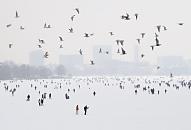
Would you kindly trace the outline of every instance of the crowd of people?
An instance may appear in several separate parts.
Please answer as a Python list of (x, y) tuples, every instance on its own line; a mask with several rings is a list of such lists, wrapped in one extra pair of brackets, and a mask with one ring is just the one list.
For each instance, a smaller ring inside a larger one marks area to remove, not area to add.
[[(72, 100), (72, 96), (79, 92), (80, 89), (86, 89), (89, 94), (96, 99), (97, 95), (97, 91), (96, 90), (100, 88), (94, 88), (97, 87), (104, 87), (108, 89), (115, 87), (122, 91), (127, 90), (131, 92), (131, 94), (138, 95), (146, 94), (153, 95), (164, 95), (169, 93), (173, 89), (177, 91), (184, 88), (185, 89), (190, 90), (191, 86), (191, 79), (183, 77), (147, 77), (135, 77), (137, 76), (131, 77), (117, 77), (96, 76), (92, 77), (75, 77), (68, 79), (45, 79), (23, 80), (4, 80), (0, 81), (0, 91), (4, 90), (5, 92), (10, 94), (10, 96), (17, 96), (17, 90), (25, 87), (29, 87), (26, 89), (31, 89), (38, 95), (38, 99), (34, 99), (35, 97), (31, 94), (35, 94), (31, 92), (26, 95), (26, 102), (30, 102), (32, 98), (37, 101), (38, 106), (41, 107), (45, 105), (48, 99), (49, 101), (57, 95), (53, 95), (53, 90), (58, 91), (64, 90), (63, 93), (63, 101), (64, 99), (68, 101)], [(80, 110), (84, 112), (83, 115), (87, 115), (88, 110), (90, 106), (86, 104), (85, 105), (77, 103), (76, 102), (76, 106), (74, 106), (75, 110), (75, 114), (78, 115)], [(92, 106), (91, 109), (93, 109)]]

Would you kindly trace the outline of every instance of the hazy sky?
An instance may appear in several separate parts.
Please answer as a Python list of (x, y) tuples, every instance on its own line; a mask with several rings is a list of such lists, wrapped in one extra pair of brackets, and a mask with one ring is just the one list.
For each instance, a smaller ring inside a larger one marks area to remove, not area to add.
[[(137, 43), (136, 39), (141, 37), (139, 33), (143, 32), (147, 33), (140, 47), (140, 54), (145, 53), (145, 61), (154, 62), (157, 56), (170, 55), (178, 55), (183, 56), (186, 58), (191, 58), (191, 46), (189, 40), (189, 36), (191, 33), (191, 20), (189, 12), (191, 11), (189, 5), (190, 5), (189, 0), (0, 0), (0, 18), (1, 16), (0, 25), (0, 61), (13, 60), (17, 63), (28, 63), (28, 56), (31, 51), (38, 49), (38, 39), (44, 39), (46, 43), (43, 50), (49, 52), (51, 56), (47, 59), (47, 63), (58, 63), (58, 58), (59, 54), (78, 54), (78, 50), (81, 48), (85, 54), (85, 60), (88, 61), (91, 59), (91, 54), (93, 45), (100, 44), (108, 44), (113, 46), (113, 53), (115, 58), (129, 60), (129, 61), (133, 60), (134, 47)], [(154, 34), (156, 31), (156, 25), (165, 25), (168, 30), (160, 32), (160, 42), (163, 45), (152, 52), (149, 46), (155, 43), (154, 38)], [(115, 41), (117, 39), (125, 39), (125, 45), (124, 47), (127, 51), (127, 55), (121, 56), (116, 55), (117, 48)], [(129, 13), (133, 20), (127, 21), (121, 20), (120, 16), (126, 13)], [(59, 44), (60, 44), (58, 36), (62, 36), (64, 38), (63, 49), (59, 49)], [(96, 34), (91, 38), (84, 38), (83, 36), (85, 32)], [(51, 24), (52, 29), (43, 29), (44, 23)], [(15, 19), (15, 13), (16, 9), (19, 12), (20, 18)], [(73, 34), (68, 33), (68, 29), (72, 27), (75, 29)], [(134, 14), (139, 13), (139, 20), (135, 21)], [(80, 8), (80, 13), (78, 16), (74, 8)], [(9, 43), (13, 43), (14, 44), (12, 49), (7, 48)], [(76, 16), (73, 22), (69, 18), (75, 14)], [(184, 26), (179, 26), (177, 22), (185, 22)], [(108, 32), (113, 31), (115, 35), (111, 37)], [(6, 24), (12, 24), (11, 28), (6, 28)], [(23, 31), (19, 29), (21, 25), (25, 27)]]

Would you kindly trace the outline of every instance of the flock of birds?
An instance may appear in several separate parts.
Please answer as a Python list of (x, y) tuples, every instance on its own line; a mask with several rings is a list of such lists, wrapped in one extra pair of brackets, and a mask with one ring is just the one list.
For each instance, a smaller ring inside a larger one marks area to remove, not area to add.
[[(159, 38), (159, 35), (161, 31), (166, 31), (168, 30), (166, 26), (162, 25), (158, 25), (156, 26), (155, 37), (155, 44), (149, 46), (153, 52), (156, 47), (160, 47), (162, 45)], [(126, 55), (127, 53), (123, 46), (125, 41), (121, 39), (120, 39), (115, 40), (115, 41), (118, 47), (116, 54)], [(139, 20), (139, 14), (137, 13), (133, 14), (135, 15), (131, 17), (127, 12), (126, 14), (125, 14), (121, 16), (121, 20), (129, 21), (134, 19), (135, 21)], [(79, 8), (75, 8), (75, 14), (70, 17), (71, 21), (73, 22), (76, 18), (76, 16), (80, 14), (80, 12)], [(140, 46), (141, 43), (143, 38), (144, 40), (146, 33), (142, 32), (141, 34), (140, 32), (140, 38), (135, 39)], [(42, 49), (46, 42), (44, 39), (38, 39), (39, 44), (38, 45), (37, 47)], [(60, 43), (59, 48), (63, 48), (63, 46), (64, 38), (62, 36), (58, 36), (58, 38), (61, 44)], [(96, 35), (93, 33), (86, 33), (85, 31), (84, 36), (86, 38), (88, 38), (94, 36)], [(49, 23), (48, 25), (45, 21), (43, 29), (51, 29), (52, 27)], [(98, 53), (104, 53), (107, 54), (112, 53), (108, 51), (104, 52), (102, 50), (102, 48), (100, 48)], [(44, 58), (48, 58), (49, 56), (49, 52), (47, 51), (45, 51), (44, 56)], [(74, 33), (74, 27), (73, 29), (72, 27), (68, 29), (68, 33)], [(21, 18), (17, 10), (15, 16), (16, 19)], [(112, 36), (116, 34), (113, 32), (108, 32), (108, 35)], [(80, 49), (79, 52), (80, 55), (83, 55), (83, 49)], [(90, 60), (91, 65), (93, 65), (95, 64), (94, 60)], [(7, 24), (6, 27), (9, 28), (13, 25), (11, 24)], [(10, 45), (9, 43), (9, 48), (11, 48), (13, 47), (13, 43), (11, 43)], [(25, 28), (22, 26), (20, 26), (20, 30), (24, 30)], [(181, 22), (182, 23), (178, 23), (179, 26), (181, 26), (185, 24)], [(141, 58), (142, 58), (146, 55), (144, 54), (140, 54)]]

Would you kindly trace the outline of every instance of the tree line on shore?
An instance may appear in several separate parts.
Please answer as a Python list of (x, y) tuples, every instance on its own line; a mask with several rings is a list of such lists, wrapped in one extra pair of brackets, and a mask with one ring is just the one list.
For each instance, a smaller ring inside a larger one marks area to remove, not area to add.
[(65, 67), (62, 65), (44, 66), (32, 66), (27, 64), (23, 64), (19, 65), (12, 62), (3, 62), (1, 63), (0, 64), (0, 80), (4, 80), (19, 79), (31, 79), (48, 78), (61, 77), (65, 75)]

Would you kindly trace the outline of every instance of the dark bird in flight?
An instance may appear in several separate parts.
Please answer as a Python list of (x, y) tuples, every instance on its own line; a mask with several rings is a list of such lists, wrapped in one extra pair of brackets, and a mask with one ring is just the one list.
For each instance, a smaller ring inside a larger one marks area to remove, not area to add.
[(117, 45), (119, 45), (120, 40), (116, 40)]
[(160, 69), (160, 66), (157, 66), (157, 69)]
[(69, 28), (69, 32), (71, 33), (75, 32), (73, 30), (73, 28)]
[(100, 47), (99, 52), (100, 53), (102, 53), (102, 49)]
[(15, 18), (19, 18), (19, 15), (17, 11), (16, 12)]
[(95, 35), (92, 33), (93, 34), (84, 33), (84, 37), (89, 37)]
[(12, 25), (13, 24), (9, 24), (5, 26), (8, 28), (12, 26)]
[(39, 43), (44, 44), (45, 42), (43, 39), (39, 39)]
[(47, 58), (48, 58), (49, 55), (48, 52), (45, 52), (44, 57)]
[(82, 54), (82, 50), (80, 48), (79, 52), (81, 56)]
[(79, 15), (80, 11), (79, 13), (79, 8), (75, 8), (76, 11)]
[(24, 30), (24, 27), (22, 26), (20, 26), (20, 30)]
[(59, 37), (60, 41), (63, 41), (63, 39), (60, 35)]
[(143, 39), (146, 33), (141, 33), (141, 36)]
[(9, 44), (9, 48), (12, 48), (13, 44)]
[(130, 17), (128, 13), (125, 14), (127, 15), (123, 15), (122, 14), (121, 19), (127, 20), (130, 20)]
[(37, 46), (40, 48), (42, 48), (42, 46), (40, 45)]
[(109, 33), (111, 36), (114, 35), (113, 32), (109, 32)]
[(136, 12), (135, 17), (136, 21), (138, 18), (138, 14)]
[(85, 34), (84, 37), (89, 37), (89, 34), (85, 33), (83, 34)]
[(142, 39), (137, 38), (139, 39), (136, 39), (138, 43), (139, 44), (140, 44), (140, 40)]
[(74, 19), (75, 15), (72, 15), (71, 18), (72, 22)]
[(120, 41), (121, 46), (123, 46), (124, 40), (120, 40), (119, 43)]
[(93, 60), (90, 60), (91, 65), (94, 65), (95, 64)]
[(121, 46), (122, 54), (123, 55), (127, 54), (126, 53), (126, 52)]
[(156, 26), (158, 31), (159, 33), (161, 29), (161, 25), (158, 25)]
[(165, 26), (163, 26), (163, 30), (166, 31), (167, 29), (167, 27)]
[(183, 25), (185, 23), (178, 23), (178, 25)]

